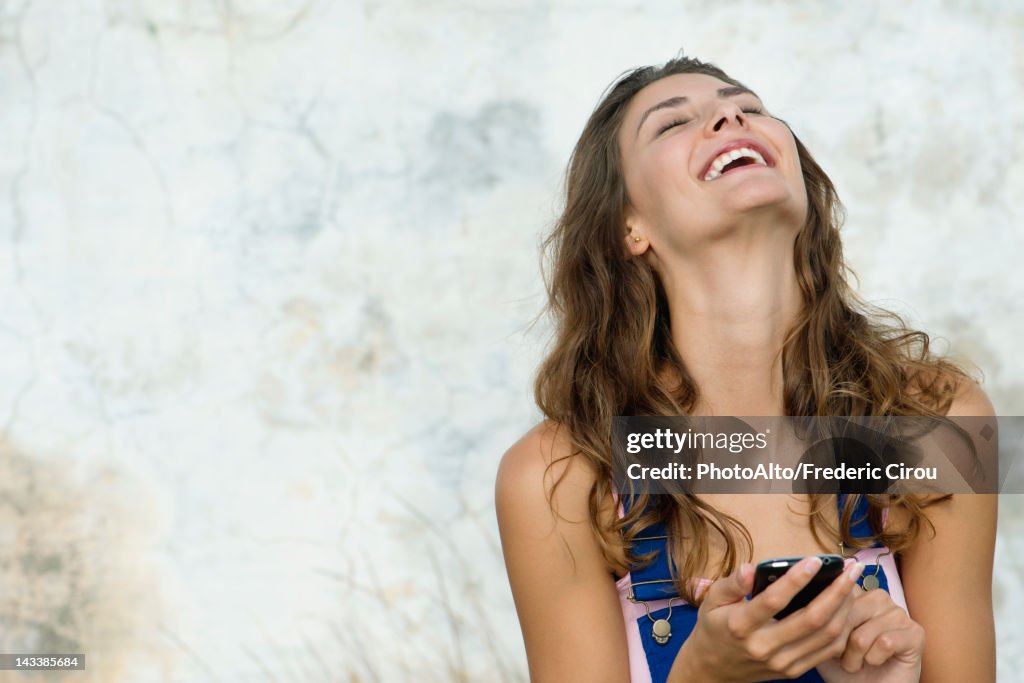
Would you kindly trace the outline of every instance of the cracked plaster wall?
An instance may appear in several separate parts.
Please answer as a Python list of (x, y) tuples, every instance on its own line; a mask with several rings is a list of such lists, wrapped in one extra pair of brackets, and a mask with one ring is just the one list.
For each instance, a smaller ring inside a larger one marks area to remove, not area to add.
[[(525, 681), (525, 660), (498, 546), (491, 495), (497, 458), (536, 418), (528, 381), (542, 350), (543, 328), (527, 329), (542, 302), (536, 247), (557, 211), (560, 177), (573, 143), (601, 91), (625, 68), (666, 60), (681, 47), (749, 83), (792, 125), (832, 177), (848, 210), (845, 249), (866, 297), (899, 310), (981, 366), (1000, 414), (1024, 412), (1024, 372), (1019, 356), (1024, 135), (1024, 12), (1016, 2), (567, 2), (269, 2), (12, 0), (0, 8), (0, 649), (65, 648), (88, 652), (88, 681)], [(1000, 669), (1005, 679), (1024, 665), (1022, 505), (1011, 496), (1003, 500), (996, 581)]]

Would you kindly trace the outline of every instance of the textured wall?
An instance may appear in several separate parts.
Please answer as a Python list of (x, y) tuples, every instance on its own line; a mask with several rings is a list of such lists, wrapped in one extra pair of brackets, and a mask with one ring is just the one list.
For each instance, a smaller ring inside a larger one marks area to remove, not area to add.
[[(542, 305), (536, 247), (557, 211), (560, 175), (577, 135), (601, 91), (623, 70), (685, 53), (713, 61), (754, 88), (796, 130), (836, 183), (848, 211), (845, 247), (867, 297), (903, 311), (986, 371), (988, 391), (1002, 414), (1024, 414), (1024, 369), (1019, 357), (1024, 133), (1024, 11), (1018, 2), (512, 2), (341, 2), (154, 0), (0, 2), (0, 650), (86, 651), (89, 670), (75, 681), (524, 681), (525, 658), (498, 546), (491, 495), (499, 455), (537, 419), (528, 381), (542, 350), (545, 326), (527, 327)], [(996, 582), (1001, 674), (1024, 667), (1023, 505), (1004, 498)]]

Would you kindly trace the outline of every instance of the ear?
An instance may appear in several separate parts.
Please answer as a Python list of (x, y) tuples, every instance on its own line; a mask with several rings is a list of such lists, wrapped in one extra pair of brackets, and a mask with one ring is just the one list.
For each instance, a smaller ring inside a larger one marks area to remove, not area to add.
[(624, 238), (628, 252), (634, 256), (638, 257), (645, 253), (650, 245), (648, 238), (648, 232), (641, 221), (632, 217), (628, 211), (624, 221), (625, 228), (623, 232)]

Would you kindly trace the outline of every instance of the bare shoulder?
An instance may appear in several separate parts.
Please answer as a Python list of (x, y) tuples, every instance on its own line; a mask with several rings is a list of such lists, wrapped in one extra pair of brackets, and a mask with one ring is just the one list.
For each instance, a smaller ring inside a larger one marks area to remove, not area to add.
[(529, 430), (506, 451), (500, 462), (496, 483), (498, 492), (510, 488), (517, 488), (528, 482), (536, 483), (553, 466), (557, 468), (556, 473), (560, 475), (572, 469), (571, 464), (573, 457), (573, 448), (571, 439), (566, 428), (546, 419)]
[[(972, 494), (968, 495), (942, 496), (926, 496), (921, 499), (925, 506), (922, 511), (933, 527), (937, 520), (942, 525), (955, 509), (962, 522), (979, 517), (987, 519), (991, 517), (994, 500), (990, 495)], [(950, 418), (995, 418), (995, 411), (993, 404), (980, 384), (968, 377), (953, 377), (947, 375), (940, 379), (957, 388), (946, 416)], [(997, 440), (982, 441), (979, 436), (980, 429), (967, 429), (967, 434), (973, 439), (976, 452), (987, 466), (994, 462)], [(886, 527), (891, 531), (901, 532), (907, 529), (911, 522), (912, 515), (905, 507), (892, 507)], [(972, 421), (962, 421), (960, 425), (975, 426)], [(992, 419), (991, 425), (995, 430), (996, 422)]]
[[(924, 497), (921, 501), (925, 506), (922, 511), (931, 528), (936, 532), (950, 526), (964, 525), (968, 533), (976, 520), (987, 528), (994, 524), (996, 497), (986, 494), (958, 494), (951, 496), (940, 496)], [(952, 418), (992, 418), (991, 426), (996, 427), (994, 406), (981, 385), (970, 378), (957, 377), (946, 380), (956, 385), (956, 391), (946, 415)], [(995, 460), (997, 440), (982, 441), (977, 424), (972, 421), (961, 421), (961, 426), (973, 427), (964, 431), (974, 442), (974, 449), (982, 466), (988, 468)], [(890, 511), (887, 527), (892, 531), (903, 531), (909, 527), (912, 515), (906, 508), (894, 507)], [(927, 533), (920, 541), (926, 544)]]
[(550, 421), (544, 421), (532, 428), (507, 450), (500, 461), (496, 481), (496, 504), (501, 508), (515, 508), (537, 504), (543, 498), (546, 507), (551, 502), (566, 513), (579, 509), (581, 505), (586, 509), (590, 490), (597, 476), (596, 469), (583, 457), (575, 453), (571, 438), (566, 428)]
[(572, 540), (571, 546), (589, 546), (593, 528), (590, 519), (590, 494), (598, 474), (595, 466), (575, 450), (567, 429), (550, 421), (544, 421), (532, 428), (510, 447), (501, 458), (495, 482), (495, 502), (499, 523), (503, 534), (545, 535), (552, 532), (564, 538), (568, 535)]
[(953, 417), (975, 416), (980, 417), (993, 417), (995, 413), (994, 406), (986, 393), (978, 383), (969, 379), (961, 379), (957, 386), (957, 391), (947, 415)]

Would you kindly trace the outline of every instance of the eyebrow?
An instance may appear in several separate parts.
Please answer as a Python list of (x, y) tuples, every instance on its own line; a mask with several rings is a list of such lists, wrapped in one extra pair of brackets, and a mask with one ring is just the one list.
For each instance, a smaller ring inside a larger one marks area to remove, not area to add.
[[(646, 111), (641, 118), (636, 130), (636, 137), (638, 137), (643, 124), (651, 114), (662, 109), (671, 108), (684, 104), (688, 101), (688, 97), (684, 96), (677, 96), (665, 100), (653, 106)], [(743, 94), (750, 94), (757, 97), (756, 93), (742, 86), (731, 86), (716, 90), (719, 98), (723, 98)]]

